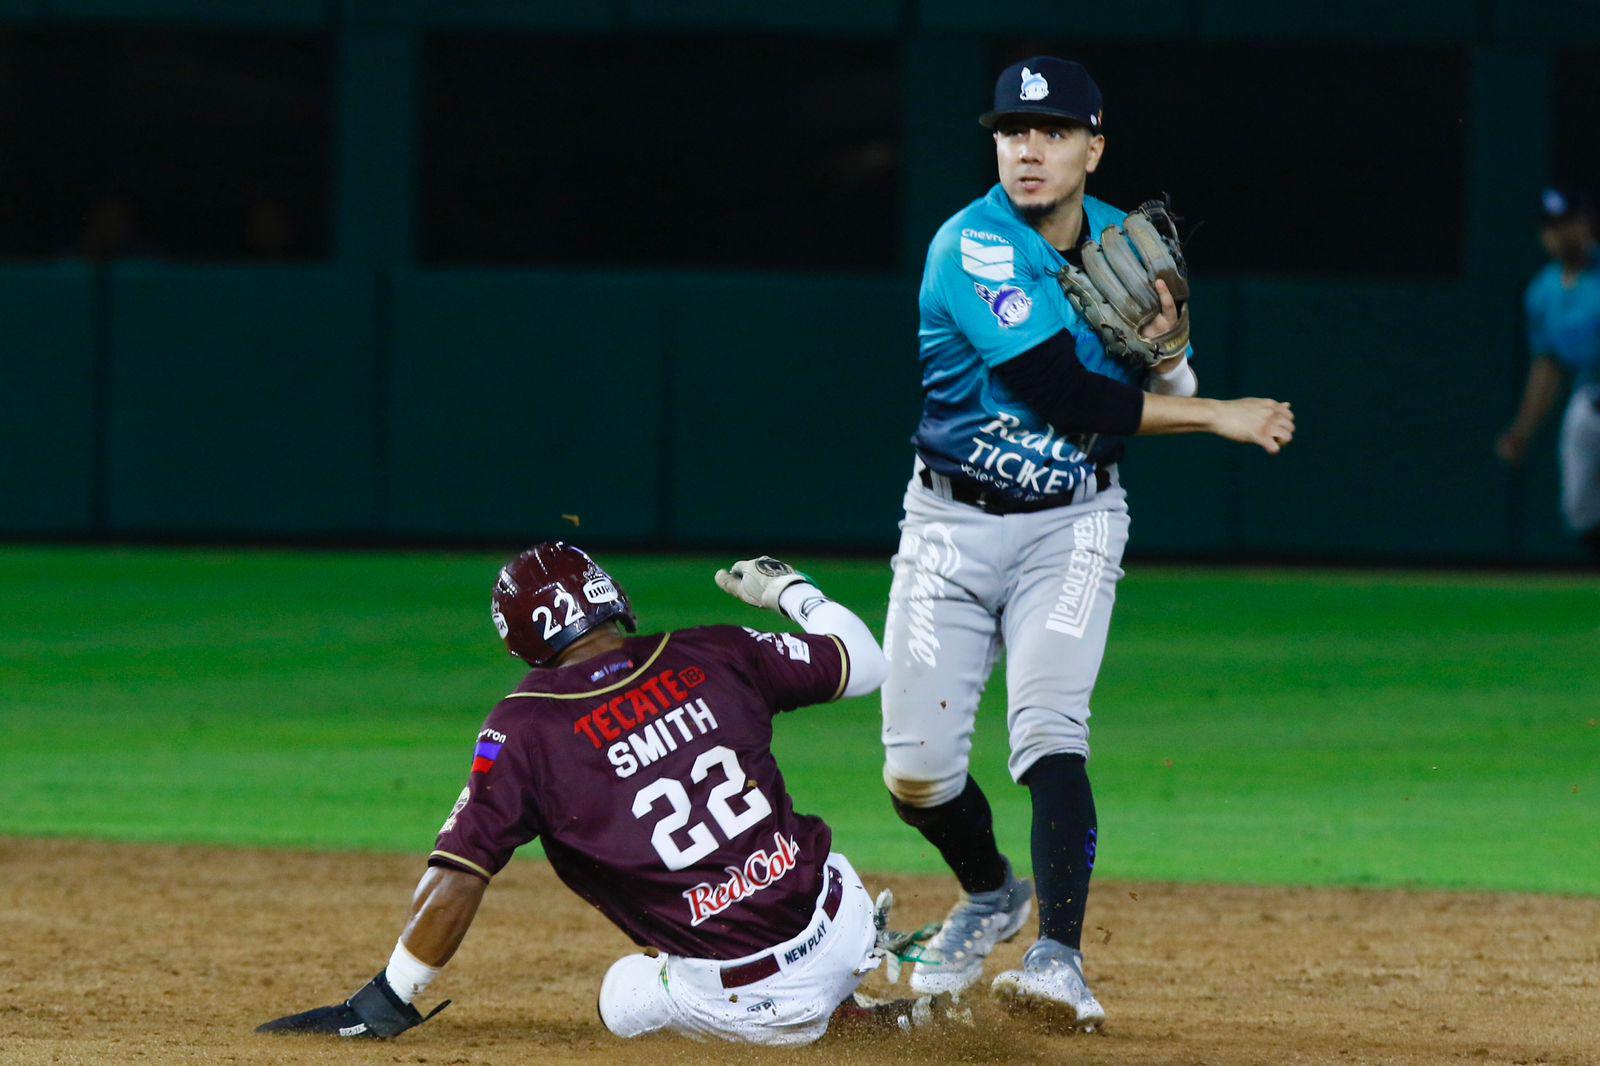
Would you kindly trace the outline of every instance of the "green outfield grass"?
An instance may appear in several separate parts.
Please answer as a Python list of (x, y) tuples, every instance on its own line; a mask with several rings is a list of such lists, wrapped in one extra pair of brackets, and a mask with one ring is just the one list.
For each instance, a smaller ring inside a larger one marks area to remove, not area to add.
[[(1178, 570), (1136, 566), (1124, 583), (1093, 716), (1103, 875), (1227, 883), (1394, 884), (1600, 893), (1600, 582), (1580, 578)], [(498, 646), (486, 606), (497, 557), (490, 555), (0, 548), (0, 833), (252, 845), (426, 851), (463, 782), (480, 719), (521, 674)], [(893, 816), (881, 783), (875, 698), (800, 712), (780, 719), (778, 753), (799, 806), (827, 817), (841, 846), (862, 869), (934, 871), (938, 859)], [(721, 596), (710, 582), (711, 558), (618, 555), (604, 558), (631, 593), (647, 630), (721, 621), (776, 622)], [(1004, 846), (1026, 866), (1028, 798), (1005, 774), (1004, 687), (996, 677), (981, 712), (973, 770), (992, 798)], [(884, 561), (800, 560), (836, 596), (879, 626), (889, 577)]]

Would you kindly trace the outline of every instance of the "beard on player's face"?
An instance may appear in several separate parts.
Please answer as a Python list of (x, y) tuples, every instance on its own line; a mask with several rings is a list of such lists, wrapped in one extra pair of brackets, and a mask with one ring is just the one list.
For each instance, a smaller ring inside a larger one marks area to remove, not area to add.
[(1031, 224), (1036, 224), (1048, 218), (1059, 208), (1068, 203), (1069, 197), (1063, 196), (1049, 201), (1030, 203), (1017, 203), (1015, 199), (1012, 200), (1013, 205), (1021, 216)]
[(1084, 192), (1086, 173), (1077, 169), (1066, 172), (1059, 168), (1052, 172), (1046, 167), (1034, 167), (1022, 171), (1032, 176), (1044, 177), (1044, 181), (1030, 189), (1013, 174), (1003, 181), (1003, 186), (1014, 208), (1030, 223), (1037, 223), (1050, 217), (1053, 213), (1079, 199)]

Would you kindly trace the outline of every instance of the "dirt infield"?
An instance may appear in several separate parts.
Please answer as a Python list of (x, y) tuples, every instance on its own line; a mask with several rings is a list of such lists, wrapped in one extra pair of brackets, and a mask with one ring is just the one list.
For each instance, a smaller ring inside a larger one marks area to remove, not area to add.
[[(593, 1002), (603, 968), (630, 947), (615, 930), (563, 888), (541, 862), (514, 862), (492, 889), (460, 955), (435, 990), (457, 1003), (429, 1025), (387, 1045), (258, 1038), (249, 1028), (270, 1016), (337, 1000), (369, 978), (385, 959), (421, 864), (406, 857), (267, 853), (0, 838), (0, 1062), (494, 1063), (619, 1062), (1099, 1062), (1137, 1063), (1438, 1062), (1594, 1063), (1600, 1060), (1600, 899), (1100, 883), (1090, 908), (1090, 975), (1112, 1021), (1103, 1035), (1067, 1037), (1034, 1033), (976, 997), (977, 1026), (945, 1036), (881, 1041), (833, 1037), (813, 1049), (784, 1052), (699, 1045), (666, 1037), (623, 1044), (602, 1031)], [(936, 917), (949, 903), (950, 886), (925, 879), (868, 877), (869, 887), (894, 886), (904, 924)], [(1021, 941), (1003, 948), (998, 963), (1015, 962)]]

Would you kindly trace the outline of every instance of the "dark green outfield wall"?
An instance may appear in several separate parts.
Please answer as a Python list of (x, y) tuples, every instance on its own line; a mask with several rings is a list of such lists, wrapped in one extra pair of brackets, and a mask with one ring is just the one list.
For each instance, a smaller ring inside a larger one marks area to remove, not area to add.
[[(1156, 0), (1144, 5), (1036, 5), (1002, 12), (956, 0), (748, 3), (737, 0), (605, 0), (584, 4), (475, 0), (0, 0), (0, 21), (162, 21), (325, 29), (338, 39), (335, 261), (308, 267), (15, 265), (0, 267), (0, 534), (528, 540), (573, 531), (591, 541), (705, 545), (797, 543), (882, 549), (892, 544), (917, 407), (915, 273), (931, 230), (988, 180), (969, 166), (969, 102), (986, 92), (990, 37), (1079, 33), (1101, 37), (1385, 39), (1462, 43), (1470, 57), (1464, 277), (1432, 283), (1203, 278), (1195, 300), (1198, 364), (1209, 393), (1274, 395), (1294, 401), (1302, 430), (1293, 448), (1278, 460), (1204, 439), (1138, 441), (1123, 471), (1133, 496), (1138, 551), (1507, 560), (1573, 557), (1556, 519), (1553, 445), (1547, 432), (1532, 470), (1515, 478), (1493, 463), (1488, 442), (1509, 413), (1523, 368), (1517, 293), (1534, 263), (1522, 209), (1543, 180), (1553, 50), (1600, 39), (1600, 7), (1572, 2), (1286, 6), (1261, 0)], [(430, 270), (413, 265), (418, 35), (445, 25), (598, 31), (661, 27), (890, 35), (904, 41), (906, 110), (902, 270), (886, 277)]]
[[(0, 343), (7, 355), (0, 438), (6, 454), (0, 521), (9, 534), (67, 533), (525, 539), (580, 529), (589, 540), (682, 544), (783, 543), (879, 547), (891, 543), (917, 409), (914, 282), (862, 279), (404, 271), (391, 276), (353, 268), (174, 268), (130, 264), (97, 274), (69, 267), (0, 272)], [(1519, 374), (1515, 292), (1500, 284), (1341, 284), (1249, 280), (1201, 284), (1196, 292), (1198, 367), (1214, 391), (1290, 397), (1302, 425), (1296, 444), (1280, 458), (1197, 438), (1138, 441), (1125, 465), (1141, 550), (1460, 558), (1551, 557), (1567, 549), (1554, 518), (1550, 448), (1521, 487), (1492, 460), (1488, 447)]]

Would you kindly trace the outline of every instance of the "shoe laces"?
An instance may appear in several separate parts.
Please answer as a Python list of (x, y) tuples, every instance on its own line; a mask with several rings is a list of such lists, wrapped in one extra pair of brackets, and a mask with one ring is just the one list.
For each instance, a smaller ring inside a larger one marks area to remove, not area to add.
[[(951, 946), (955, 948), (951, 956), (957, 959), (965, 958), (969, 948), (994, 925), (1005, 917), (1000, 910), (985, 907), (985, 912), (980, 915), (971, 913), (976, 906), (968, 900), (953, 909), (938, 939), (951, 941)], [(939, 948), (946, 947), (940, 943)]]

